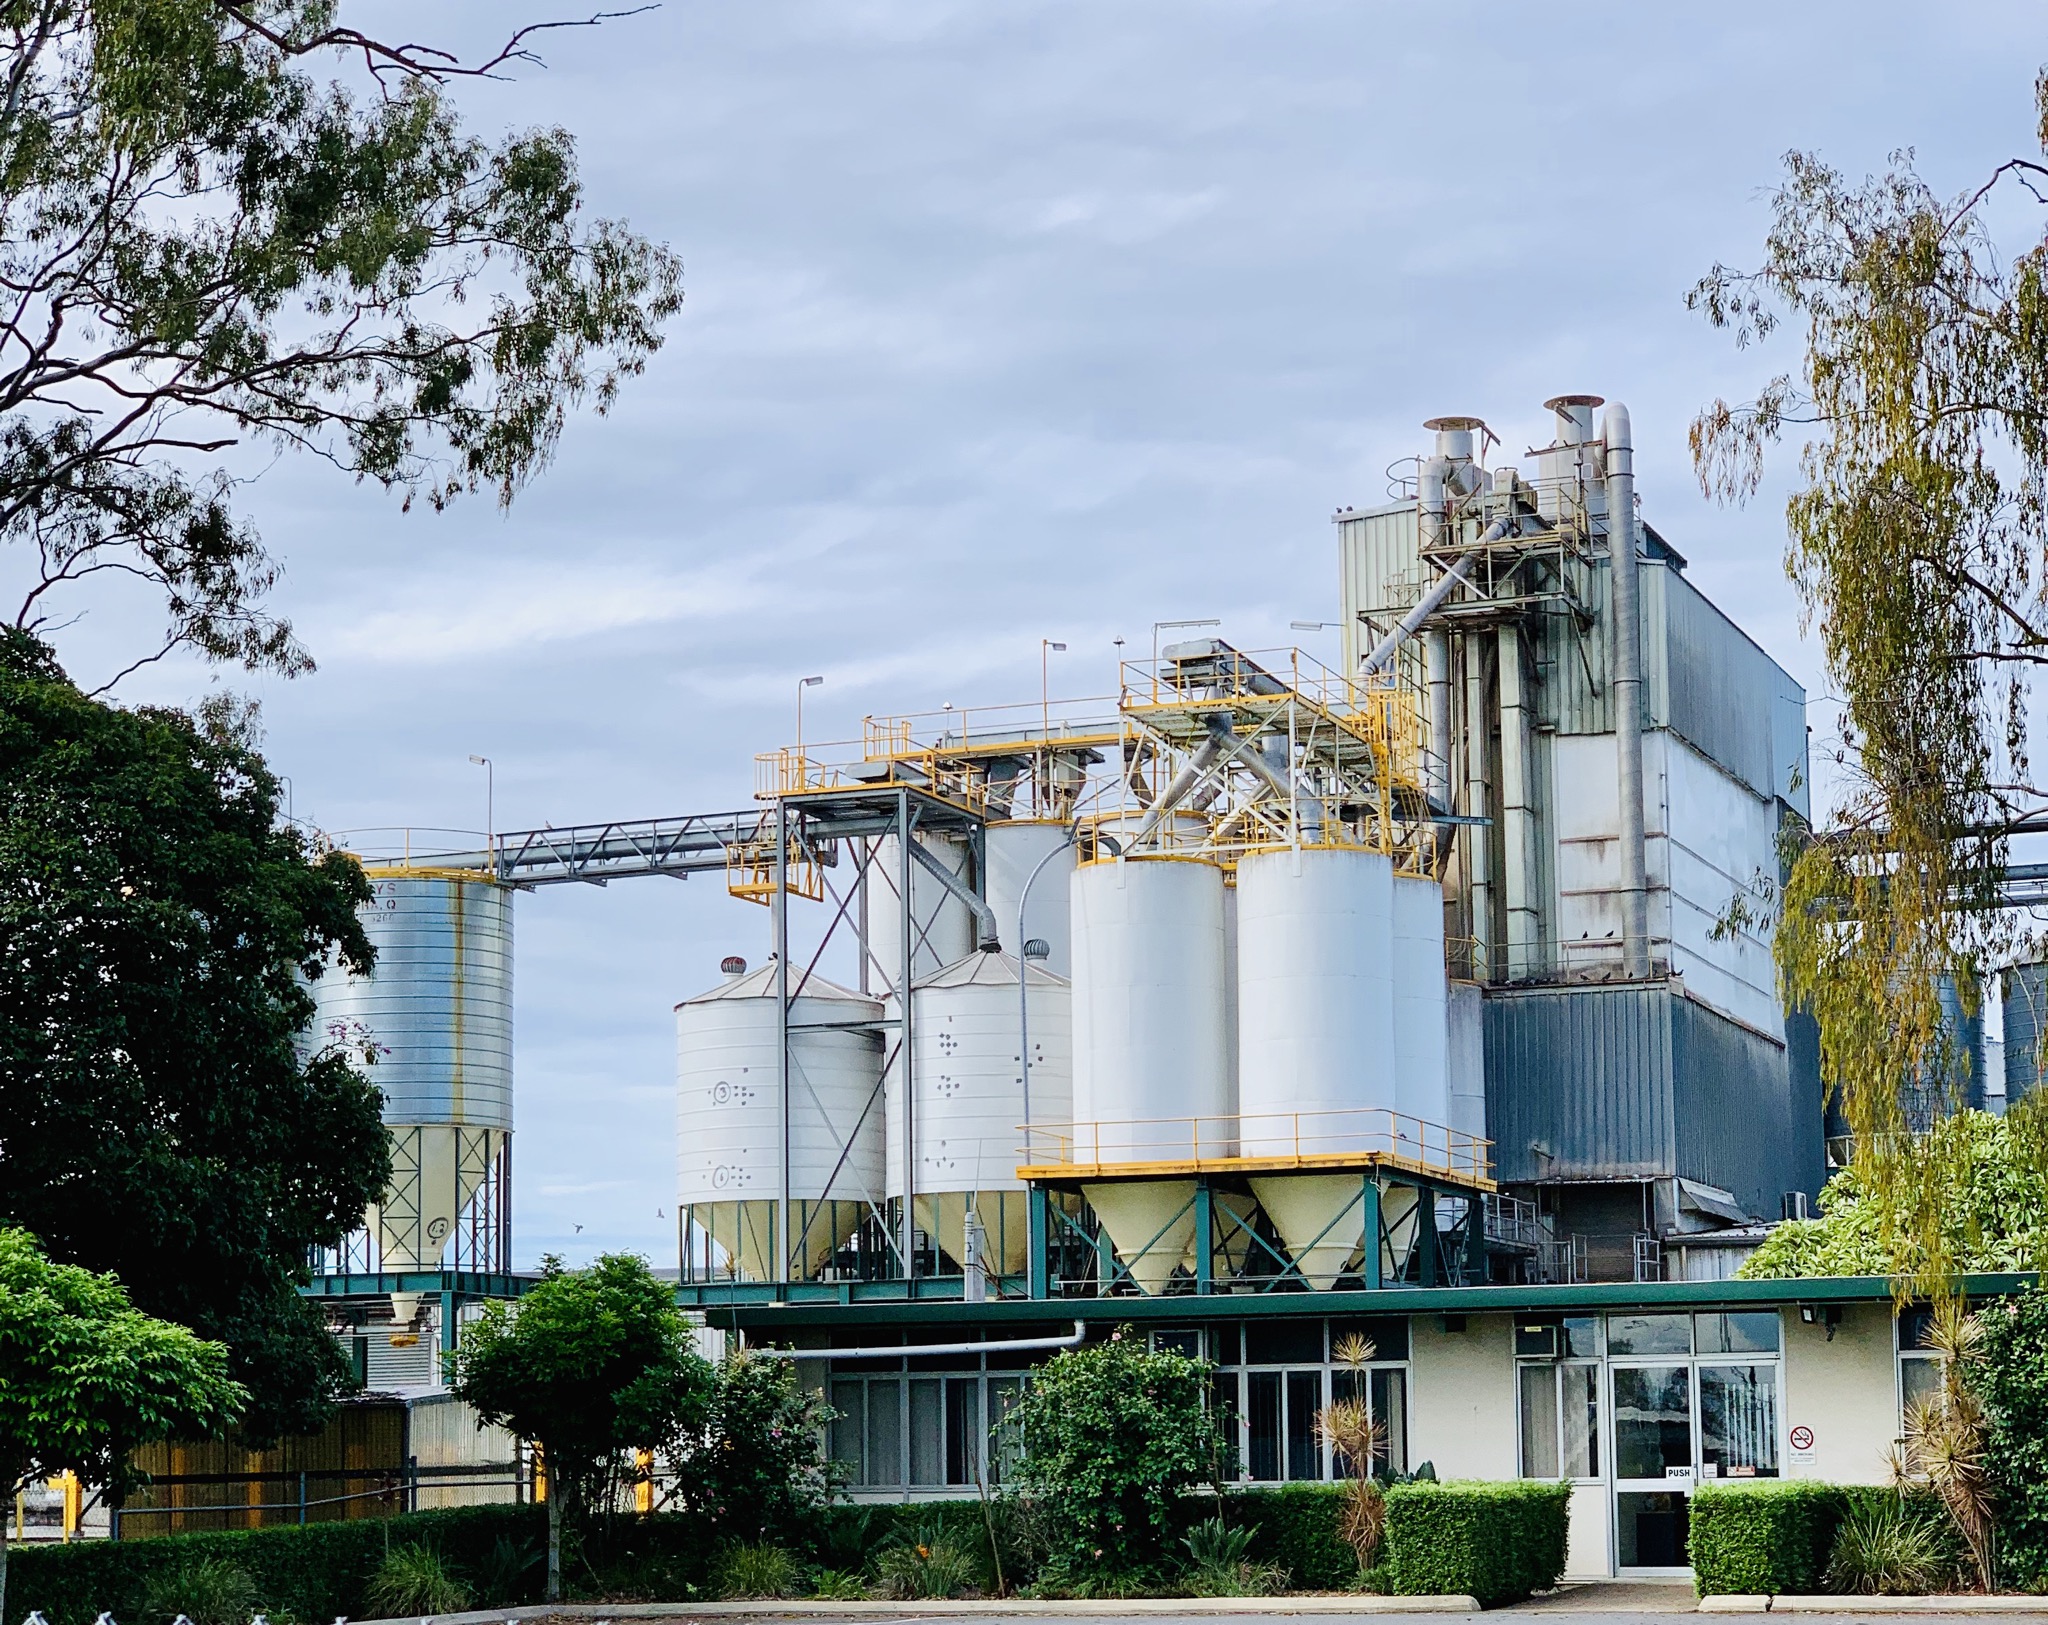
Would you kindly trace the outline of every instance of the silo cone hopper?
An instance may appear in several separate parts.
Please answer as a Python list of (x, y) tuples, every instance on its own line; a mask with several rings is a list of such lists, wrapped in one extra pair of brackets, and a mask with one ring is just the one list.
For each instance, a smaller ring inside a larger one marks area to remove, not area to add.
[[(381, 1200), (367, 1209), (366, 1220), (377, 1235), (383, 1269), (388, 1272), (438, 1271), (451, 1233), (498, 1159), (508, 1136), (503, 1131), (468, 1128), (453, 1124), (390, 1124), (394, 1175)], [(392, 1294), (394, 1321), (409, 1325), (417, 1310), (419, 1294), (406, 1292)]]
[(1190, 1180), (1093, 1181), (1082, 1184), (1082, 1191), (1137, 1287), (1148, 1295), (1160, 1295), (1170, 1280), (1174, 1269), (1187, 1257), (1194, 1240), (1194, 1182)]
[(1398, 1277), (1415, 1247), (1419, 1217), (1419, 1194), (1415, 1187), (1406, 1185), (1390, 1185), (1381, 1187), (1380, 1201), (1382, 1225), (1386, 1239), (1382, 1246), (1382, 1277), (1390, 1280)]
[[(1251, 1227), (1257, 1204), (1253, 1197), (1237, 1192), (1215, 1190), (1211, 1198), (1214, 1210), (1210, 1265), (1213, 1279), (1230, 1279), (1242, 1273), (1249, 1259), (1252, 1245)], [(1197, 1236), (1191, 1240), (1185, 1260), (1190, 1271), (1195, 1270), (1201, 1238)]]
[(916, 1224), (938, 1238), (942, 1249), (955, 1260), (964, 1262), (966, 1229), (971, 1205), (983, 1237), (982, 1265), (988, 1273), (1011, 1277), (1024, 1275), (1029, 1257), (1029, 1229), (1022, 1194), (1003, 1191), (960, 1192), (925, 1194), (915, 1198)]
[(1279, 1233), (1297, 1270), (1310, 1287), (1329, 1289), (1359, 1255), (1363, 1241), (1362, 1179), (1358, 1173), (1252, 1177), (1249, 1182), (1253, 1193)]

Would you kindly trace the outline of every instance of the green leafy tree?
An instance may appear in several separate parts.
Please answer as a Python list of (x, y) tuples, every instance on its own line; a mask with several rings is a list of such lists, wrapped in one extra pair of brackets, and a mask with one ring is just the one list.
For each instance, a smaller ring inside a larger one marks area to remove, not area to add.
[(1015, 1482), (1038, 1512), (1049, 1550), (1046, 1571), (1059, 1583), (1128, 1594), (1131, 1586), (1165, 1581), (1187, 1513), (1188, 1491), (1209, 1480), (1228, 1456), (1210, 1404), (1211, 1366), (1178, 1353), (1148, 1351), (1142, 1336), (1125, 1327), (1103, 1343), (1061, 1353), (1041, 1368), (1013, 1412), (1023, 1451)]
[(377, 1091), (336, 1049), (302, 1057), (302, 1036), (315, 1010), (300, 978), (334, 954), (346, 966), (367, 967), (371, 952), (354, 912), (370, 893), (359, 868), (343, 856), (317, 856), (278, 818), (279, 784), (229, 717), (117, 708), (81, 694), (33, 638), (0, 628), (0, 1222), (33, 1229), (56, 1259), (117, 1274), (139, 1307), (230, 1345), (233, 1375), (252, 1391), (244, 1424), (255, 1438), (316, 1427), (351, 1376), (338, 1347), (296, 1288), (306, 1280), (309, 1250), (344, 1238), (390, 1175)]
[[(1853, 1132), (1861, 1185), (1890, 1251), (1913, 1262), (1901, 1293), (1947, 1293), (1959, 1265), (1938, 1199), (1961, 1170), (1944, 1160), (1960, 1142), (1916, 1139), (1900, 1102), (1899, 1079), (1947, 1079), (1951, 1107), (1959, 1069), (1946, 1067), (1938, 986), (2013, 951), (2012, 917), (1986, 907), (2005, 855), (2005, 826), (2044, 797), (2028, 769), (2030, 681), (2048, 658), (2048, 234), (2038, 222), (2002, 242), (1993, 231), (2047, 201), (2048, 166), (2032, 155), (2007, 158), (1962, 196), (1937, 195), (1902, 152), (1884, 175), (1856, 182), (1809, 153), (1789, 154), (1760, 266), (1747, 272), (1716, 265), (1689, 302), (1743, 346), (1794, 329), (1803, 356), (1744, 405), (1715, 401), (1693, 425), (1693, 452), (1704, 488), (1728, 500), (1753, 495), (1772, 447), (1796, 439), (1798, 486), (1789, 502), (1787, 568), (1820, 635), (1831, 687), (1841, 697), (1840, 810), (1833, 827), (1793, 856), (1775, 946), (1785, 993), (1819, 1022), (1823, 1086), (1838, 1094)], [(2048, 154), (2048, 75), (2035, 85), (2043, 152)]]
[(678, 1460), (678, 1500), (733, 1539), (759, 1542), (792, 1539), (807, 1531), (815, 1514), (831, 1502), (844, 1481), (845, 1465), (825, 1458), (825, 1433), (836, 1414), (819, 1394), (800, 1387), (792, 1362), (743, 1350), (732, 1351), (719, 1365), (702, 1432), (683, 1444)]
[(482, 488), (505, 504), (553, 455), (569, 408), (589, 399), (601, 413), (660, 342), (660, 327), (681, 304), (676, 259), (615, 221), (585, 219), (573, 140), (563, 129), (531, 129), (488, 141), (465, 130), (451, 90), (460, 79), (535, 63), (542, 23), (472, 65), (430, 46), (389, 43), (344, 22), (342, 0), (0, 0), (0, 539), (23, 549), (31, 581), (13, 624), (46, 627), (64, 588), (118, 571), (150, 584), (168, 611), (160, 655), (183, 644), (210, 658), (295, 674), (312, 664), (287, 623), (264, 607), (277, 570), (237, 499), (224, 451), (304, 452), (433, 507)]
[[(154, 1439), (215, 1433), (231, 1424), (248, 1396), (229, 1376), (226, 1348), (139, 1312), (114, 1277), (50, 1261), (28, 1232), (0, 1227), (0, 1491), (8, 1502), (23, 1484), (69, 1470), (89, 1483), (118, 1484), (128, 1448)], [(0, 1619), (5, 1617), (7, 1519), (0, 1519)]]
[(2048, 1292), (2037, 1285), (2016, 1296), (1988, 1302), (1975, 1316), (1981, 1336), (1964, 1375), (1981, 1403), (1987, 1420), (1984, 1465), (1996, 1490), (1999, 1511), (1998, 1554), (2007, 1581), (2033, 1591), (2048, 1583)]
[(1921, 1228), (1886, 1223), (1884, 1205), (1872, 1197), (1866, 1167), (1853, 1164), (1833, 1176), (1819, 1198), (1820, 1218), (1777, 1225), (1739, 1272), (1744, 1279), (1876, 1274), (1917, 1280), (1935, 1269), (1981, 1272), (2030, 1271), (2048, 1248), (2048, 1182), (2040, 1173), (2035, 1139), (2046, 1102), (2031, 1096), (2003, 1119), (1980, 1111), (1962, 1111), (1933, 1125), (1926, 1152), (1948, 1172), (1936, 1204), (1941, 1254), (1938, 1266), (1921, 1254)]
[(501, 1425), (540, 1447), (548, 1484), (547, 1601), (560, 1600), (563, 1524), (615, 1503), (625, 1453), (641, 1450), (675, 1452), (681, 1440), (703, 1430), (713, 1385), (712, 1367), (691, 1346), (691, 1329), (675, 1306), (673, 1288), (653, 1278), (644, 1261), (631, 1255), (605, 1255), (583, 1271), (567, 1272), (556, 1257), (544, 1260), (542, 1281), (516, 1303), (488, 1303), (480, 1319), (466, 1327), (451, 1362), (452, 1388), (488, 1424)]

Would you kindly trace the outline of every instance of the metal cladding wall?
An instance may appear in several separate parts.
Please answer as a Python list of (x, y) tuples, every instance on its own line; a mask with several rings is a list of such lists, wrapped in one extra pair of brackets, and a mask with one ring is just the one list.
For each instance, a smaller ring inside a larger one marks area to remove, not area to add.
[(1499, 991), (1486, 997), (1484, 1025), (1489, 1133), (1495, 1143), (1496, 1177), (1506, 1182), (1635, 1179), (1681, 1176), (1732, 1191), (1757, 1216), (1775, 1215), (1785, 1190), (1817, 1191), (1822, 1175), (1818, 1088), (1792, 1078), (1786, 1048), (1660, 983)]

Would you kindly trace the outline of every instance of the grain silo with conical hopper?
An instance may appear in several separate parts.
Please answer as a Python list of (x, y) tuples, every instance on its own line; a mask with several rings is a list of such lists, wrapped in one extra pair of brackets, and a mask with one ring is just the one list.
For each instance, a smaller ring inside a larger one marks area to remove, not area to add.
[[(788, 1091), (786, 1116), (780, 1075), (782, 983), (774, 960), (752, 972), (737, 958), (725, 961), (725, 982), (676, 1006), (677, 1064), (678, 1199), (686, 1279), (751, 1280), (817, 1279), (866, 1218), (882, 1212), (884, 1169), (881, 1004), (791, 965), (788, 975)], [(781, 1261), (775, 1237), (786, 1187), (791, 1241)]]
[[(1200, 857), (1102, 857), (1077, 869), (1071, 884), (1074, 981), (1074, 1117), (1068, 1160), (1078, 1168), (1137, 1168), (1232, 1154), (1236, 1137), (1227, 1042), (1223, 872)], [(1125, 1177), (1084, 1179), (1079, 1187), (1140, 1291), (1161, 1293), (1194, 1248), (1193, 1179)]]
[[(933, 1238), (950, 1272), (965, 1265), (970, 1216), (978, 1229), (981, 1264), (992, 1274), (1015, 1277), (1025, 1270), (1030, 1235), (1025, 1185), (1017, 1176), (1026, 1122), (1067, 1123), (1073, 1116), (1070, 988), (1065, 980), (1031, 963), (1025, 971), (1027, 1009), (1019, 1010), (1018, 959), (1008, 954), (974, 952), (915, 985), (912, 996), (913, 1150), (906, 1157), (901, 1134), (900, 1068), (889, 1077), (889, 1197), (900, 1203), (908, 1181), (915, 1193), (914, 1224)], [(1019, 1062), (1022, 1031), (1028, 1031), (1031, 1059), (1028, 1072)]]
[[(479, 1231), (502, 1229), (497, 1216), (470, 1212), (488, 1185), (502, 1192), (513, 1122), (512, 1055), (512, 914), (510, 889), (477, 872), (370, 866), (373, 897), (358, 913), (377, 958), (370, 974), (358, 977), (330, 968), (310, 985), (317, 1009), (313, 1040), (371, 1056), (368, 1075), (383, 1095), (383, 1117), (392, 1141), (393, 1180), (365, 1217), (385, 1273), (437, 1270), (466, 1219), (477, 1218)], [(417, 1293), (395, 1293), (394, 1319), (409, 1324), (417, 1308)], [(457, 1259), (461, 1267), (507, 1269), (508, 1258)], [(501, 1234), (489, 1251), (503, 1251)]]

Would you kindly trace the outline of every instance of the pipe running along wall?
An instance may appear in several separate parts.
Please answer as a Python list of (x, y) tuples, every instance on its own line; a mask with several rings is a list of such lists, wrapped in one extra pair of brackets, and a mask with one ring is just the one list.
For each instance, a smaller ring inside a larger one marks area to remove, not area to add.
[(1607, 405), (1603, 423), (1614, 651), (1613, 693), (1623, 897), (1624, 974), (1632, 979), (1650, 975), (1644, 801), (1642, 771), (1642, 692), (1638, 566), (1630, 416), (1625, 406), (1615, 403)]

